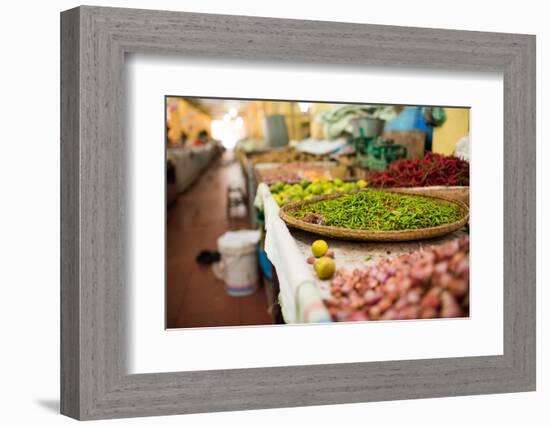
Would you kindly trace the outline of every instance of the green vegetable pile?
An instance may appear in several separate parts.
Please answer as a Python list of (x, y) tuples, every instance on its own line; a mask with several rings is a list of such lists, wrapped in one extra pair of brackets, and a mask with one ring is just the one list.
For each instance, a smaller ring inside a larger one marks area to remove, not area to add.
[(351, 229), (378, 231), (391, 231), (415, 229), (433, 227), (457, 221), (462, 217), (461, 209), (454, 204), (422, 196), (398, 194), (385, 191), (369, 190), (344, 195), (331, 199), (303, 205), (289, 213), (295, 217), (308, 222)]
[(300, 183), (290, 184), (286, 184), (283, 182), (278, 182), (270, 186), (270, 190), (275, 200), (279, 206), (283, 206), (287, 204), (303, 200), (308, 200), (316, 196), (323, 195), (328, 195), (339, 192), (342, 193), (347, 193), (364, 188), (368, 185), (363, 179), (355, 182), (346, 182), (341, 179), (337, 178), (333, 180), (315, 180), (311, 182), (303, 179)]

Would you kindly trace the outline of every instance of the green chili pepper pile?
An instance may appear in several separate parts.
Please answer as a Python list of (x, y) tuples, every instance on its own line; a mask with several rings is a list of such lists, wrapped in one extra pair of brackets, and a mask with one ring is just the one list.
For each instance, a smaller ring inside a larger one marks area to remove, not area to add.
[(383, 191), (370, 190), (354, 193), (331, 199), (303, 205), (289, 213), (293, 216), (308, 222), (351, 229), (379, 231), (391, 231), (426, 228), (454, 222), (462, 218), (462, 213), (459, 207), (454, 204), (422, 196), (400, 194)]

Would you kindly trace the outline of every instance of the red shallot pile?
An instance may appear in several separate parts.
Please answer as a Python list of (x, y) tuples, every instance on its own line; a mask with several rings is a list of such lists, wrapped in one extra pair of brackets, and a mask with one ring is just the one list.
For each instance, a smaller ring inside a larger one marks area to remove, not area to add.
[(394, 258), (383, 259), (375, 266), (351, 270), (339, 269), (330, 285), (331, 295), (325, 302), (330, 313), (335, 321), (346, 321), (445, 318), (464, 317), (469, 316), (469, 237), (465, 236), (438, 246), (433, 246)]
[(385, 170), (368, 174), (366, 178), (369, 186), (377, 188), (400, 187), (448, 186), (469, 186), (469, 163), (454, 156), (446, 156), (428, 151), (423, 158), (417, 160), (401, 159), (391, 163)]

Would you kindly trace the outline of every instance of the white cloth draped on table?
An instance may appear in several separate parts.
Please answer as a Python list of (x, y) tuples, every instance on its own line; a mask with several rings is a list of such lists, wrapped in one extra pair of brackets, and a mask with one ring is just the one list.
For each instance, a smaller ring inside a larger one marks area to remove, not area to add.
[(284, 222), (279, 218), (279, 207), (274, 200), (267, 185), (262, 183), (258, 187), (256, 202), (262, 206), (264, 211), (266, 236), (265, 237), (265, 250), (269, 259), (276, 269), (280, 290), (279, 299), (285, 323), (308, 323), (331, 322), (331, 318), (323, 302), (314, 278), (314, 273), (311, 265), (307, 264), (295, 241)]

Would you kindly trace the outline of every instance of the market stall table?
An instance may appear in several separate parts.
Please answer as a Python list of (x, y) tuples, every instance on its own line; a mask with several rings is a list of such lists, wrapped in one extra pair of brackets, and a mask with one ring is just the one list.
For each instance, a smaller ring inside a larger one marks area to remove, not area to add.
[(313, 241), (322, 238), (328, 242), (330, 248), (334, 253), (337, 268), (345, 268), (350, 270), (375, 264), (383, 258), (394, 257), (417, 250), (424, 247), (441, 244), (467, 234), (465, 228), (439, 238), (406, 242), (363, 242), (329, 239), (303, 231), (289, 228), (279, 217), (279, 207), (275, 202), (267, 185), (259, 184), (257, 202), (264, 210), (266, 236), (265, 241), (265, 250), (276, 271), (279, 283), (279, 299), (285, 323), (332, 322), (323, 301), (330, 296), (330, 280), (323, 281), (317, 278), (312, 266), (306, 262), (311, 253), (311, 245)]
[(194, 147), (187, 147), (169, 148), (167, 151), (167, 158), (173, 162), (175, 171), (175, 182), (177, 193), (182, 193), (192, 185), (200, 175), (203, 170), (212, 162), (216, 155), (216, 147), (210, 143), (205, 145)]

